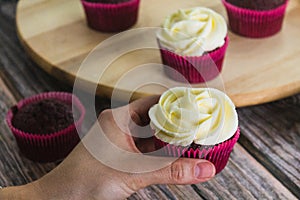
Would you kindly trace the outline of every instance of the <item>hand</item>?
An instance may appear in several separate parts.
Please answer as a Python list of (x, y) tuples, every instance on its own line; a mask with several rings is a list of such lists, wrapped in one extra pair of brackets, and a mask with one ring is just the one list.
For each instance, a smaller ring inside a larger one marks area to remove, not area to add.
[(22, 195), (23, 200), (27, 197), (30, 199), (124, 199), (143, 187), (154, 184), (193, 184), (206, 181), (215, 176), (215, 169), (212, 163), (205, 160), (182, 158), (177, 159), (161, 157), (146, 156), (141, 153), (155, 151), (152, 138), (145, 139), (136, 137), (143, 133), (152, 133), (146, 126), (149, 122), (148, 109), (158, 101), (158, 97), (149, 97), (143, 99), (137, 100), (126, 106), (111, 110), (106, 110), (101, 113), (98, 121), (89, 132), (66, 159), (56, 168), (40, 179), (27, 185), (23, 186), (7, 188), (0, 190), (0, 199), (4, 199), (9, 196), (18, 198), (18, 194)]

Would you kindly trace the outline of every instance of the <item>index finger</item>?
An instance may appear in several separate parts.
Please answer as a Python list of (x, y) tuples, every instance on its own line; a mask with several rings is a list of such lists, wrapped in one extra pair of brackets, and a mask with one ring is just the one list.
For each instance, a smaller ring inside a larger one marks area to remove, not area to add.
[(154, 96), (151, 96), (143, 98), (136, 100), (129, 104), (129, 108), (131, 115), (132, 118), (137, 124), (144, 125), (148, 124), (150, 120), (148, 114), (149, 109), (159, 101), (160, 96), (158, 95)]

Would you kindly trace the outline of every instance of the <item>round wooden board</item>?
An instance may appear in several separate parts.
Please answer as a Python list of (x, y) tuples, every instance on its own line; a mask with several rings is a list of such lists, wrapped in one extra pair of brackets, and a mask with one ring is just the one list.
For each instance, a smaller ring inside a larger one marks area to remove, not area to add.
[[(81, 64), (88, 54), (102, 41), (113, 35), (99, 32), (89, 29), (86, 24), (83, 9), (79, 0), (20, 0), (17, 9), (17, 27), (19, 37), (26, 50), (39, 65), (50, 74), (70, 84), (74, 84), (75, 78), (80, 81), (82, 88), (89, 89), (97, 86), (97, 94), (111, 97), (113, 92), (116, 98), (124, 99), (131, 95), (135, 98), (147, 95), (160, 94), (167, 87), (187, 85), (170, 80), (165, 76), (161, 68), (156, 63), (160, 63), (159, 51), (155, 49), (144, 49), (132, 51), (121, 56), (108, 66), (99, 64), (86, 65), (89, 69), (83, 73), (79, 73)], [(238, 36), (229, 32), (230, 42), (222, 73), (218, 78), (205, 84), (196, 84), (191, 86), (196, 87), (209, 86), (225, 90), (238, 107), (259, 104), (279, 99), (300, 92), (300, 0), (290, 0), (287, 11), (282, 31), (274, 36), (263, 39), (251, 39)], [(141, 3), (138, 23), (132, 28), (151, 27), (159, 27), (165, 16), (178, 9), (199, 6), (205, 6), (215, 10), (227, 18), (225, 10), (220, 0), (207, 1), (203, 0), (142, 0)], [(103, 57), (113, 55), (113, 48), (102, 49)], [(145, 37), (134, 37), (128, 41), (140, 43)], [(155, 38), (146, 37), (149, 41), (155, 41)], [(101, 77), (93, 76), (93, 73), (102, 75)]]

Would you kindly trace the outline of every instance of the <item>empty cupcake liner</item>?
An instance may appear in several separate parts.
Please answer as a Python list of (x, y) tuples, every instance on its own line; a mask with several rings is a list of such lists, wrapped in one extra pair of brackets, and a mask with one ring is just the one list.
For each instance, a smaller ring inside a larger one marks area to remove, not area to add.
[(225, 0), (222, 1), (227, 11), (228, 18), (230, 27), (232, 31), (240, 35), (253, 38), (261, 38), (271, 36), (277, 33), (281, 30), (288, 1), (287, 1), (282, 5), (274, 9), (270, 10), (260, 11), (247, 9), (238, 7), (229, 3)]
[[(20, 150), (26, 157), (34, 161), (45, 162), (50, 162), (62, 159), (67, 156), (78, 143), (80, 140), (78, 133), (81, 129), (81, 127), (85, 114), (85, 109), (78, 98), (70, 93), (58, 92), (47, 92), (49, 93), (44, 93), (22, 100), (15, 106), (10, 109), (7, 114), (6, 119), (8, 125), (15, 137)], [(14, 116), (14, 110), (19, 109), (26, 105), (45, 99), (56, 99), (71, 104), (77, 108), (80, 113), (80, 118), (71, 125), (64, 129), (60, 131), (48, 134), (42, 135), (35, 134), (24, 132), (14, 127), (12, 123), (12, 120)]]
[(196, 149), (189, 147), (178, 146), (166, 143), (155, 137), (155, 143), (156, 149), (160, 149), (163, 148), (163, 152), (164, 156), (177, 157), (196, 158), (201, 159), (205, 159), (211, 162), (215, 165), (216, 170), (216, 174), (222, 171), (226, 165), (228, 161), (231, 152), (240, 135), (240, 132), (239, 127), (233, 137), (219, 144), (212, 146), (199, 145)]
[(125, 30), (129, 28), (135, 24), (137, 20), (140, 0), (131, 0), (115, 4), (89, 2), (85, 0), (81, 0), (86, 16), (87, 22), (90, 27), (96, 30), (106, 32), (117, 32)]
[(222, 69), (224, 57), (225, 57), (226, 50), (228, 46), (229, 41), (229, 37), (227, 35), (225, 39), (225, 44), (221, 47), (215, 50), (205, 54), (201, 56), (182, 56), (171, 51), (163, 47), (158, 40), (158, 43), (160, 47), (161, 58), (164, 65), (164, 71), (167, 76), (176, 81), (182, 82), (197, 83), (201, 83), (209, 81), (213, 79), (219, 75)]

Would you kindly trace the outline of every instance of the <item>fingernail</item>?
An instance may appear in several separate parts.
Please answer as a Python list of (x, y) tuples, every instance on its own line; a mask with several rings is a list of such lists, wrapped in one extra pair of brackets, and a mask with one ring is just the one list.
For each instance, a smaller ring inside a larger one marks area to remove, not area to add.
[(202, 163), (198, 163), (195, 168), (195, 177), (199, 178), (197, 179), (209, 178), (213, 177), (215, 174), (215, 168), (213, 164), (209, 162), (200, 162)]

